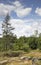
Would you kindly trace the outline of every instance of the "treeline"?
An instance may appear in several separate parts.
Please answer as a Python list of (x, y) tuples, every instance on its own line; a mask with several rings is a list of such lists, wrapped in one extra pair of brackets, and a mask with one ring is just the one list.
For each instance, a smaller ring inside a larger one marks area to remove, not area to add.
[(41, 50), (41, 34), (40, 32), (39, 37), (37, 37), (38, 31), (36, 29), (36, 32), (34, 36), (33, 35), (30, 37), (24, 37), (26, 36), (20, 37), (21, 38), (17, 39), (16, 35), (13, 34), (12, 31), (13, 30), (16, 28), (11, 27), (10, 21), (9, 23), (10, 18), (9, 14), (7, 14), (4, 21), (3, 20), (2, 27), (2, 32), (3, 30), (2, 38), (0, 38), (0, 51), (6, 51), (10, 50), (15, 51), (21, 50), (26, 52), (31, 50), (32, 48), (32, 50), (37, 49)]
[[(26, 36), (21, 37), (18, 39), (17, 39), (16, 35), (15, 37), (11, 37), (12, 39), (13, 40), (8, 39), (8, 41), (4, 38), (6, 37), (0, 38), (0, 51), (5, 51), (9, 50), (16, 51), (21, 50), (26, 52), (32, 50), (30, 49), (34, 50), (37, 49), (41, 50), (41, 37), (24, 37)], [(9, 35), (8, 37), (10, 37)], [(9, 44), (8, 42), (9, 40)], [(7, 48), (6, 49), (6, 47), (7, 47)]]

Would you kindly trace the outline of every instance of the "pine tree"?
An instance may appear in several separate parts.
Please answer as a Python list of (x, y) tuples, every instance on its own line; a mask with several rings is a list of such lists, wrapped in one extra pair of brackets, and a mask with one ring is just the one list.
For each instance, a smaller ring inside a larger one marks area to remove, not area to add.
[(11, 46), (9, 45), (12, 45), (11, 42), (13, 34), (11, 31), (15, 29), (13, 27), (12, 29), (10, 22), (10, 18), (9, 14), (7, 14), (4, 21), (3, 22), (2, 26), (3, 34), (3, 39), (5, 42), (4, 41), (4, 46), (5, 50), (11, 49), (10, 48)]

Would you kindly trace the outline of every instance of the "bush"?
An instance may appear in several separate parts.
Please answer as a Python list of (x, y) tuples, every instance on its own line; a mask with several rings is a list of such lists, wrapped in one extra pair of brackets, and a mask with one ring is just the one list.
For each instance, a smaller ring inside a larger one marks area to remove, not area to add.
[(34, 50), (35, 48), (36, 50), (38, 45), (36, 39), (37, 38), (31, 38), (30, 42), (29, 43), (29, 47)]
[(38, 46), (39, 50), (41, 50), (41, 43), (39, 43)]
[(29, 46), (26, 44), (25, 43), (22, 49), (23, 51), (28, 52), (29, 52)]
[(41, 50), (41, 37), (39, 37), (38, 42), (38, 49)]
[(6, 52), (2, 55), (4, 56), (11, 57), (17, 57), (21, 55), (22, 53), (23, 52), (15, 51), (9, 51), (11, 52)]
[(35, 49), (37, 49), (37, 44), (36, 43), (32, 43), (30, 46), (30, 48), (34, 50)]

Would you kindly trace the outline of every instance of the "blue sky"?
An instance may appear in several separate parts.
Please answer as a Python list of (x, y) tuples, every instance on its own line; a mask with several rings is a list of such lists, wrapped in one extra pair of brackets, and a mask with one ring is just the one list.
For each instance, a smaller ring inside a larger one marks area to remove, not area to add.
[(39, 33), (41, 33), (41, 0), (0, 0), (0, 35), (2, 33), (1, 26), (2, 22), (5, 17), (8, 11), (11, 17), (10, 21), (13, 27), (15, 27), (15, 30), (13, 32), (18, 36), (16, 37), (25, 36), (23, 35), (28, 36), (33, 35), (35, 30), (38, 30)]

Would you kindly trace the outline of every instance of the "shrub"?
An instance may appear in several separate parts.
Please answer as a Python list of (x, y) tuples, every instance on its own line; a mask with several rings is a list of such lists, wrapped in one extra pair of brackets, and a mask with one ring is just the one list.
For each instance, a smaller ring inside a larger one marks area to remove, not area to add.
[(36, 39), (37, 38), (31, 38), (30, 42), (29, 43), (29, 47), (34, 50), (35, 49), (37, 49), (37, 44), (38, 46)]
[(2, 55), (4, 56), (11, 57), (17, 57), (21, 55), (22, 53), (23, 52), (15, 51), (9, 51), (11, 52), (6, 52)]

